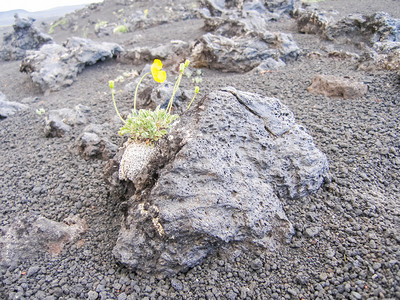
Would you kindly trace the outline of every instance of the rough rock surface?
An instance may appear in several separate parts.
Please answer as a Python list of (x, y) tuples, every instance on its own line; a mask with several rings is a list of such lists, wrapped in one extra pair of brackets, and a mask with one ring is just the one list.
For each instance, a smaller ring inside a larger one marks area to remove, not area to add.
[(118, 146), (109, 141), (109, 140), (105, 135), (105, 130), (103, 125), (97, 124), (90, 124), (84, 128), (83, 133), (79, 136), (76, 144), (79, 152), (82, 157), (86, 159), (96, 158), (100, 159), (105, 160), (111, 159), (116, 153)]
[[(292, 112), (276, 99), (227, 88), (204, 97), (194, 110), (184, 116), (161, 145), (162, 150), (153, 162), (149, 162), (145, 170), (135, 178), (135, 195), (129, 199), (129, 209), (123, 221), (117, 243), (113, 251), (117, 259), (132, 268), (147, 272), (175, 273), (193, 267), (214, 250), (225, 243), (242, 242), (273, 249), (291, 238), (293, 229), (282, 208), (279, 198), (299, 198), (314, 192), (319, 188), (327, 174), (328, 166), (326, 156), (318, 150), (304, 128), (296, 124)], [(157, 169), (149, 172), (149, 166)]]
[(77, 75), (88, 65), (92, 65), (99, 61), (114, 57), (124, 50), (116, 43), (97, 43), (87, 39), (74, 37), (67, 40), (62, 46), (57, 44), (44, 45), (39, 51), (29, 51), (21, 64), (20, 71), (29, 73), (33, 82), (38, 84), (43, 91), (56, 91), (63, 87), (71, 85), (77, 79)]
[(27, 109), (28, 107), (29, 106), (16, 102), (7, 101), (7, 100), (6, 96), (2, 93), (0, 91), (0, 119), (3, 119), (15, 114), (17, 112), (20, 110)]
[(34, 19), (19, 18), (17, 14), (15, 16), (15, 23), (13, 26), (13, 32), (5, 35), (3, 38), (3, 47), (0, 51), (0, 60), (19, 60), (24, 58), (28, 50), (38, 50), (42, 45), (47, 44), (52, 44), (53, 40), (50, 36), (41, 32), (33, 25)]
[(65, 218), (63, 223), (50, 220), (44, 217), (18, 219), (12, 224), (8, 226), (4, 226), (0, 228), (0, 235), (1, 239), (0, 246), (0, 265), (5, 266), (9, 266), (25, 259), (34, 257), (44, 253), (48, 253), (52, 255), (56, 255), (60, 254), (66, 244), (77, 241), (81, 234), (85, 233), (87, 229), (86, 221), (76, 216)]
[(273, 20), (277, 20), (284, 14), (291, 13), (300, 2), (299, 0), (283, 0), (263, 1), (257, 0), (253, 1), (243, 0), (226, 1), (206, 0), (201, 0), (202, 5), (201, 16), (206, 20), (206, 26), (212, 26), (213, 23), (219, 23), (223, 20), (228, 21), (239, 22), (247, 28), (253, 30), (264, 30), (268, 27), (266, 22)]
[(366, 94), (368, 90), (368, 86), (361, 82), (355, 82), (357, 81), (326, 75), (318, 75), (312, 79), (312, 83), (307, 89), (310, 93), (324, 95), (330, 97), (342, 97), (345, 99), (352, 99), (361, 97)]
[(192, 50), (193, 65), (198, 68), (205, 67), (220, 70), (226, 72), (237, 72), (241, 73), (249, 71), (271, 58), (284, 61), (296, 59), (300, 52), (300, 50), (290, 35), (282, 33), (265, 32), (261, 35), (251, 37), (247, 36), (230, 38), (210, 33), (205, 34), (201, 39), (197, 41)]
[(80, 104), (71, 109), (66, 108), (55, 110), (50, 110), (47, 119), (46, 117), (44, 132), (46, 137), (60, 137), (64, 135), (71, 130), (72, 126), (78, 125), (82, 125), (87, 123), (87, 115), (90, 111), (89, 107)]

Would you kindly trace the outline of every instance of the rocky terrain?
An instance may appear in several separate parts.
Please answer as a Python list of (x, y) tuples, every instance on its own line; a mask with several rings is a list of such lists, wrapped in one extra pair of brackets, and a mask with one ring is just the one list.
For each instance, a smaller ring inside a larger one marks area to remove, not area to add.
[[(20, 18), (4, 36), (0, 50), (0, 176), (0, 299), (396, 299), (400, 298), (400, 205), (399, 201), (400, 139), (400, 6), (396, 0), (254, 1), (149, 1), (107, 0), (67, 15), (48, 25)], [(108, 81), (114, 79), (118, 108), (125, 116), (133, 107), (133, 92), (139, 76), (155, 58), (161, 59), (168, 74), (167, 84), (157, 85), (149, 78), (143, 81), (139, 99), (139, 107), (154, 108), (168, 98), (179, 63), (189, 58), (191, 76), (184, 76), (174, 109), (182, 117), (169, 138), (159, 142), (165, 147), (155, 169), (151, 162), (133, 183), (119, 181), (115, 176), (125, 138), (117, 135), (120, 124), (112, 103)], [(191, 99), (194, 85), (200, 85), (200, 93), (192, 109), (185, 113), (185, 106)], [(194, 206), (199, 201), (203, 210), (185, 210), (184, 205)], [(222, 147), (214, 153), (213, 144)], [(201, 196), (210, 202), (207, 207)]]

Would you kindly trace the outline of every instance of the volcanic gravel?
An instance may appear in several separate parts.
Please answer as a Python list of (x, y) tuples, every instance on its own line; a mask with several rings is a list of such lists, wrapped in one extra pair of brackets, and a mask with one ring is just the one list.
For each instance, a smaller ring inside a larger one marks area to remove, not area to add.
[[(278, 98), (292, 110), (298, 123), (305, 126), (319, 148), (327, 155), (330, 165), (330, 180), (315, 194), (299, 200), (285, 200), (284, 205), (285, 212), (295, 228), (295, 234), (290, 244), (283, 245), (273, 252), (262, 248), (250, 252), (241, 244), (229, 244), (209, 257), (199, 266), (170, 278), (131, 271), (115, 261), (111, 252), (117, 238), (122, 215), (117, 201), (112, 198), (103, 177), (105, 162), (98, 160), (85, 160), (78, 155), (74, 145), (83, 128), (78, 126), (62, 138), (45, 138), (43, 131), (45, 118), (34, 113), (37, 108), (54, 109), (71, 108), (80, 103), (90, 107), (89, 122), (98, 124), (111, 123), (110, 139), (118, 144), (123, 141), (115, 134), (118, 130), (107, 82), (126, 71), (139, 70), (144, 66), (130, 65), (109, 61), (86, 68), (71, 87), (46, 95), (33, 86), (28, 75), (19, 73), (19, 62), (0, 62), (0, 89), (10, 101), (24, 102), (31, 108), (0, 121), (0, 225), (5, 226), (25, 216), (42, 216), (59, 222), (71, 215), (78, 215), (87, 221), (88, 229), (80, 244), (67, 245), (59, 256), (41, 255), (0, 270), (0, 299), (282, 299), (400, 299), (400, 122), (400, 89), (399, 74), (388, 71), (357, 71), (355, 62), (350, 59), (327, 58), (326, 53), (333, 50), (349, 49), (349, 45), (337, 45), (324, 41), (313, 35), (296, 34), (295, 20), (287, 20), (273, 24), (274, 28), (291, 33), (303, 52), (298, 60), (277, 71), (260, 74), (235, 74), (206, 70), (202, 72), (201, 95), (224, 86), (233, 86), (237, 89)], [(311, 94), (306, 90), (314, 76), (319, 74), (343, 76), (368, 84), (368, 94), (358, 99), (331, 98)], [(341, 8), (340, 14), (369, 10), (368, 5), (375, 8), (379, 1), (344, 1), (325, 0), (319, 6)], [(138, 45), (146, 45), (146, 32), (161, 43), (177, 37), (171, 32), (172, 24), (166, 24), (147, 30), (141, 30), (141, 38), (137, 38)], [(197, 34), (201, 31), (201, 21), (186, 20), (175, 24)], [(128, 110), (132, 103), (121, 96), (119, 103), (122, 110)], [(382, 1), (381, 10), (386, 10), (388, 3), (396, 6), (395, 15), (399, 10), (397, 1)], [(313, 51), (323, 53), (319, 58), (306, 55)], [(336, 2), (353, 4), (340, 6)], [(124, 88), (122, 83), (116, 90)]]

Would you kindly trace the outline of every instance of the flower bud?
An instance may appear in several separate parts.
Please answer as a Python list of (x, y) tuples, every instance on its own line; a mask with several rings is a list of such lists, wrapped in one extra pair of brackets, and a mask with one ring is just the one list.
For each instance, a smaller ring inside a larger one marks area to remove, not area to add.
[(184, 64), (185, 68), (188, 67), (188, 66), (190, 63), (191, 62), (187, 59)]
[(199, 93), (199, 89), (200, 90), (198, 86), (195, 86), (195, 94)]
[(114, 87), (114, 82), (112, 79), (110, 82), (109, 80), (109, 85), (112, 90)]

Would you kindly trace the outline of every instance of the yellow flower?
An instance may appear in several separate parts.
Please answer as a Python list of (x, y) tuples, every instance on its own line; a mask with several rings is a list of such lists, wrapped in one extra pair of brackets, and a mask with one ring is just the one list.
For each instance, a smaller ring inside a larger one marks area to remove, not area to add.
[(151, 67), (151, 72), (153, 77), (155, 81), (161, 83), (165, 81), (167, 76), (165, 71), (161, 70), (163, 65), (161, 61), (159, 59), (155, 59)]

